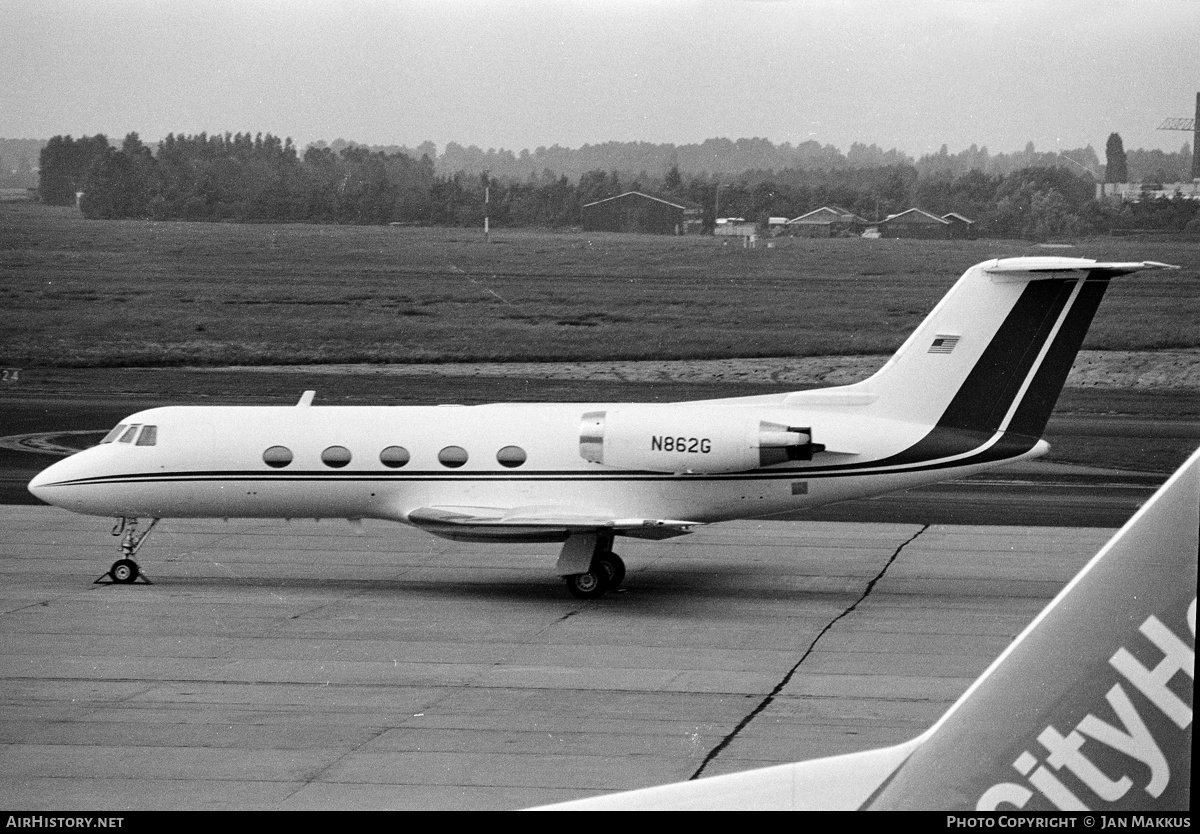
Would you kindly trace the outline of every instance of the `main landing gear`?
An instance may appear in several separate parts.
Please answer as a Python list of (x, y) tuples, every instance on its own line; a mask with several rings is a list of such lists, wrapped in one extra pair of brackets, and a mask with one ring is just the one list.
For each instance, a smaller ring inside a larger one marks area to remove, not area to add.
[(133, 557), (148, 537), (160, 519), (153, 518), (142, 532), (138, 530), (139, 518), (121, 517), (112, 530), (112, 536), (122, 536), (120, 545), (123, 557), (114, 562), (109, 571), (96, 580), (94, 584), (100, 584), (106, 579), (113, 583), (122, 584), (131, 584), (140, 580), (146, 584), (152, 584), (142, 571)]
[[(612, 551), (613, 538), (611, 534), (580, 538), (594, 539), (591, 559), (586, 571), (579, 573), (568, 573), (564, 577), (568, 590), (575, 597), (581, 599), (593, 599), (598, 598), (608, 591), (617, 589), (625, 578), (626, 570), (623, 560)], [(567, 547), (563, 548), (566, 556)]]

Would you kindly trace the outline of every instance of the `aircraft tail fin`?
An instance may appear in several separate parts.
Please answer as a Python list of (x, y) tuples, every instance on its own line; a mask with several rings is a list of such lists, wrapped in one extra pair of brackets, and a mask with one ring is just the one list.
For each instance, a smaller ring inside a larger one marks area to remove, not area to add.
[(550, 806), (565, 809), (876, 809), (1072, 811), (1189, 811), (1198, 553), (1200, 549), (1200, 453), (1199, 449), (1050, 603), (933, 727), (908, 743), (892, 747), (714, 777)]
[(875, 397), (875, 407), (898, 419), (930, 424), (946, 429), (991, 433), (1001, 431), (1039, 438), (1111, 278), (1144, 269), (1170, 267), (1156, 262), (1108, 263), (1076, 258), (1030, 257), (990, 260), (970, 268), (876, 375), (848, 388)]

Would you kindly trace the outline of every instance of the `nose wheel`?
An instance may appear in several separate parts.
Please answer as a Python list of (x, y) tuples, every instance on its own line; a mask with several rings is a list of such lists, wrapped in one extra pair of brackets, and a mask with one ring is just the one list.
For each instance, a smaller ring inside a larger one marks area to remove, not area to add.
[(123, 518), (118, 520), (112, 531), (112, 536), (122, 536), (120, 546), (123, 557), (114, 562), (108, 571), (96, 580), (94, 584), (132, 584), (139, 581), (145, 584), (153, 584), (141, 570), (137, 562), (132, 557), (137, 553), (160, 519), (152, 519), (143, 531), (139, 531), (139, 520), (135, 518)]
[(131, 584), (135, 582), (140, 575), (140, 569), (135, 561), (128, 559), (121, 559), (114, 562), (108, 573), (114, 583), (123, 584)]

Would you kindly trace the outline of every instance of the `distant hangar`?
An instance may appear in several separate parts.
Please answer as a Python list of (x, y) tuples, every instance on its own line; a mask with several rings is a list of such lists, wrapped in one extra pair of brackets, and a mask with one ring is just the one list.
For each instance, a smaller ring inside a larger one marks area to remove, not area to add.
[(822, 207), (775, 226), (773, 230), (777, 233), (798, 237), (869, 237), (945, 239), (972, 238), (976, 237), (975, 222), (953, 211), (940, 217), (918, 208), (912, 208), (878, 222), (872, 222), (844, 208), (835, 205)]
[(869, 224), (865, 219), (840, 206), (824, 206), (786, 222), (788, 233), (794, 236), (809, 237), (839, 237), (860, 236)]
[(890, 216), (876, 225), (881, 236), (888, 238), (902, 238), (941, 239), (974, 238), (976, 234), (973, 221), (957, 213), (952, 212), (940, 217), (918, 208), (912, 208), (904, 212)]
[(584, 231), (609, 231), (672, 235), (699, 234), (703, 229), (703, 211), (699, 206), (681, 201), (663, 199), (635, 191), (629, 191), (620, 195), (589, 203), (581, 207)]
[[(918, 208), (912, 208), (874, 223), (842, 207), (834, 205), (822, 207), (790, 220), (771, 218), (766, 230), (769, 234), (799, 237), (868, 237), (942, 239), (975, 238), (976, 234), (975, 222), (955, 212), (938, 216)], [(703, 210), (700, 206), (684, 201), (662, 198), (636, 191), (629, 191), (616, 196), (591, 202), (581, 206), (584, 231), (602, 231), (670, 235), (702, 234), (704, 230)], [(729, 218), (719, 218), (714, 234), (752, 236), (758, 230), (757, 224)]]

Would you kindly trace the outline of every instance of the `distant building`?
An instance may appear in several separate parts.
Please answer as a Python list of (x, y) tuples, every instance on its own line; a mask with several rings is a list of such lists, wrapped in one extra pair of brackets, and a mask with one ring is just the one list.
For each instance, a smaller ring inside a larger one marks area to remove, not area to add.
[(882, 237), (891, 238), (948, 239), (954, 236), (951, 221), (936, 216), (919, 208), (913, 208), (903, 212), (890, 216), (876, 225)]
[(584, 230), (676, 235), (701, 233), (703, 227), (702, 209), (694, 204), (666, 200), (635, 191), (630, 191), (620, 195), (586, 204), (582, 208)]
[(977, 234), (975, 221), (955, 212), (951, 212), (942, 216), (943, 220), (947, 221), (951, 224), (950, 231), (950, 237), (960, 239), (975, 239)]
[(865, 219), (839, 206), (825, 206), (788, 221), (788, 233), (794, 236), (807, 237), (844, 237), (861, 235), (869, 223)]
[(788, 218), (784, 217), (769, 217), (767, 225), (768, 234), (774, 237), (786, 234), (787, 230)]
[(1145, 200), (1183, 198), (1181, 199), (1200, 200), (1200, 179), (1189, 182), (1167, 183), (1143, 183), (1139, 182), (1123, 183), (1095, 183), (1095, 199), (1101, 200), (1106, 198), (1126, 202), (1138, 202)]
[(724, 218), (717, 218), (715, 222), (714, 235), (721, 236), (752, 238), (756, 237), (758, 229), (756, 224), (739, 217), (728, 217)]

